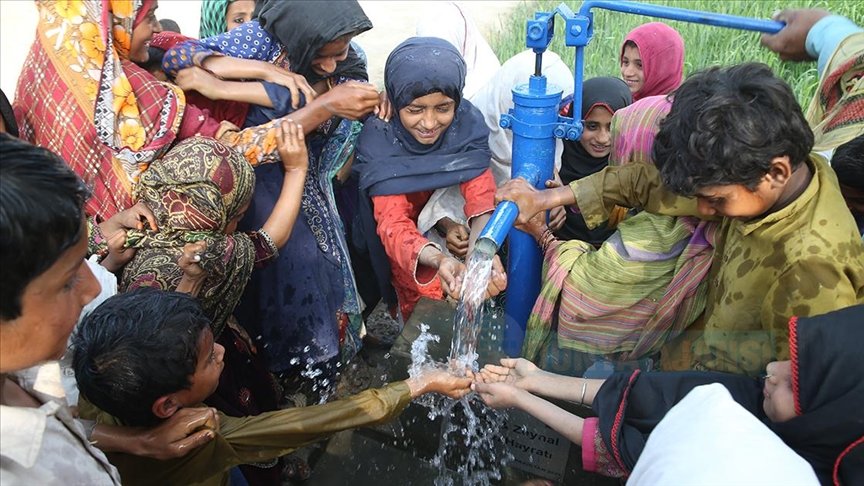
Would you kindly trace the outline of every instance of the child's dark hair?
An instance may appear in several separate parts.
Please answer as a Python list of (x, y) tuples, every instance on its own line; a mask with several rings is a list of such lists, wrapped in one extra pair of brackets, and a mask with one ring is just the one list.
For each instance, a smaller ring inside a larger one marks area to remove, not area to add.
[(21, 315), (21, 298), (27, 285), (56, 262), (63, 253), (87, 235), (83, 230), (84, 206), (90, 192), (78, 177), (59, 156), (45, 149), (4, 134), (0, 134), (0, 221), (0, 266), (4, 270), (0, 284), (0, 317), (9, 321)]
[(836, 173), (839, 182), (844, 185), (860, 190), (864, 190), (864, 135), (861, 135), (856, 138), (838, 147), (835, 151), (831, 160), (831, 165)]
[(81, 394), (93, 404), (131, 426), (148, 426), (158, 420), (152, 413), (152, 405), (159, 397), (191, 387), (189, 377), (195, 373), (198, 357), (198, 343), (201, 333), (210, 323), (199, 303), (187, 294), (162, 291), (151, 288), (139, 288), (110, 298), (85, 317), (73, 336), (73, 365)]
[(813, 145), (814, 137), (788, 84), (774, 76), (769, 66), (757, 63), (747, 63), (725, 68), (714, 67), (692, 75), (673, 93), (674, 99), (670, 112), (660, 126), (653, 149), (654, 159), (664, 182), (670, 189), (682, 195), (693, 196), (699, 188), (708, 186), (741, 184), (753, 190), (769, 170), (771, 162), (775, 157), (788, 156), (793, 169), (805, 161)]

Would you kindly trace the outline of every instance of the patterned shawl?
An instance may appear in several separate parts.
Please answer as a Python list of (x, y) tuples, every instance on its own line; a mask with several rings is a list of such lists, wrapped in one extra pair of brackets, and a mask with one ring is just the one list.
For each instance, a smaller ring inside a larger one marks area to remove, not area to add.
[[(678, 335), (703, 312), (707, 293), (705, 278), (711, 266), (716, 225), (693, 218), (663, 216), (642, 212), (621, 222), (616, 232), (596, 251), (591, 244), (577, 240), (555, 241), (545, 249), (543, 286), (528, 321), (522, 355), (536, 362), (548, 343), (556, 315), (558, 323), (558, 346), (592, 354), (611, 355), (612, 359), (633, 360), (658, 352), (665, 343)], [(615, 113), (612, 124), (613, 145), (609, 165), (628, 163), (650, 163), (654, 136), (671, 105), (663, 96), (656, 96), (643, 99)]]
[(37, 3), (40, 17), (36, 38), (20, 75), (15, 106), (22, 138), (60, 154), (82, 179), (94, 188), (94, 196), (86, 205), (87, 213), (105, 218), (131, 205), (132, 186), (145, 169), (168, 149), (175, 139), (185, 108), (185, 99), (181, 90), (173, 85), (160, 82), (128, 60), (133, 28), (147, 12), (153, 0), (44, 0)]
[(177, 262), (186, 243), (204, 240), (208, 249), (202, 256), (201, 266), (209, 273), (199, 296), (205, 310), (212, 316), (214, 333), (218, 336), (241, 296), (254, 266), (255, 250), (251, 239), (244, 233), (223, 234), (226, 225), (244, 210), (251, 200), (255, 177), (253, 169), (240, 154), (212, 139), (204, 138), (190, 138), (180, 143), (143, 173), (135, 191), (136, 199), (145, 201), (156, 217), (159, 231), (129, 231), (127, 245), (139, 249), (132, 261), (125, 267), (120, 284), (121, 291), (144, 286), (151, 286), (168, 290), (175, 289), (183, 275)]
[(815, 135), (814, 151), (822, 151), (835, 148), (864, 133), (864, 33), (858, 32), (843, 40), (832, 55), (826, 66), (817, 91), (806, 112), (806, 117)]
[(211, 37), (227, 31), (226, 14), (229, 4), (234, 0), (202, 0), (201, 5), (200, 18), (199, 37), (200, 39)]

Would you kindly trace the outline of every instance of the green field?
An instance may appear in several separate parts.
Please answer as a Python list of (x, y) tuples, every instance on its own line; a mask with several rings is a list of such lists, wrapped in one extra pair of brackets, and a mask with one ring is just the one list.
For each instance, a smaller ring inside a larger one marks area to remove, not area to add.
[[(818, 81), (815, 63), (795, 63), (781, 62), (773, 53), (761, 47), (758, 33), (680, 22), (663, 20), (680, 32), (685, 42), (685, 75), (712, 65), (730, 65), (747, 61), (757, 61), (766, 63), (791, 84), (803, 106), (808, 103)], [(839, 0), (827, 1), (805, 0), (795, 3), (778, 0), (726, 1), (722, 0), (651, 0), (650, 3), (704, 11), (711, 11), (748, 17), (769, 19), (775, 11), (784, 8), (819, 7), (846, 16), (861, 25), (864, 20), (864, 0)], [(585, 50), (585, 77), (619, 76), (618, 57), (621, 43), (628, 32), (637, 25), (659, 19), (594, 9), (594, 37)], [(540, 0), (519, 5), (508, 19), (502, 23), (501, 30), (491, 36), (490, 44), (502, 61), (525, 49), (525, 21), (537, 11), (552, 11), (561, 1)], [(574, 48), (564, 46), (563, 21), (560, 17), (556, 19), (556, 32), (550, 49), (560, 55), (572, 69)], [(575, 12), (582, 2), (565, 2)]]

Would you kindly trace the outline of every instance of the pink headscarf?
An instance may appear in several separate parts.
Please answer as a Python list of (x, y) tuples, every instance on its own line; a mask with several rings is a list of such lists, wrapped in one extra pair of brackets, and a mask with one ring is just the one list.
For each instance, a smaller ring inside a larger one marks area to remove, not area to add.
[(644, 83), (641, 89), (632, 95), (634, 101), (649, 96), (668, 94), (680, 85), (683, 77), (684, 45), (683, 39), (675, 29), (661, 22), (651, 22), (640, 26), (634, 29), (626, 36), (619, 55), (619, 63), (624, 49), (624, 45), (628, 41), (635, 43), (639, 51), (642, 62), (644, 78)]

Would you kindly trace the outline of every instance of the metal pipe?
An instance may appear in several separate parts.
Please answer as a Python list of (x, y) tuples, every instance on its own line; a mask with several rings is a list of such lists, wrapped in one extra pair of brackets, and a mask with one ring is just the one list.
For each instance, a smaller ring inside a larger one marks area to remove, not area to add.
[(579, 15), (590, 16), (590, 9), (597, 8), (625, 13), (715, 26), (773, 34), (777, 33), (784, 27), (786, 23), (776, 21), (751, 18), (711, 12), (696, 11), (681, 8), (639, 3), (622, 0), (618, 1), (602, 0), (585, 0), (579, 10)]

